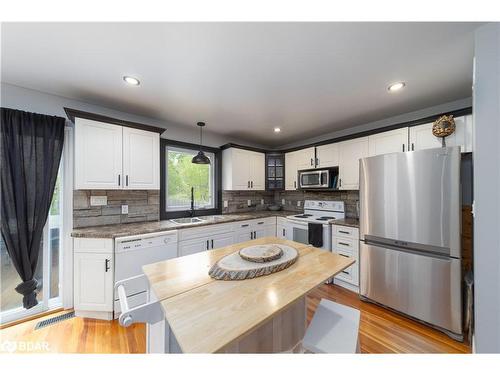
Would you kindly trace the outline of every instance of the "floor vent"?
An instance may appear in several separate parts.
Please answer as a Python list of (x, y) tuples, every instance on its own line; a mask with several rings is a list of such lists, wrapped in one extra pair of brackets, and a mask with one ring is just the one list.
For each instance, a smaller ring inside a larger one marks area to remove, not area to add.
[(34, 329), (35, 330), (49, 326), (71, 318), (75, 317), (75, 315), (74, 311), (68, 313), (60, 315), (56, 317), (51, 318), (41, 321), (37, 323)]

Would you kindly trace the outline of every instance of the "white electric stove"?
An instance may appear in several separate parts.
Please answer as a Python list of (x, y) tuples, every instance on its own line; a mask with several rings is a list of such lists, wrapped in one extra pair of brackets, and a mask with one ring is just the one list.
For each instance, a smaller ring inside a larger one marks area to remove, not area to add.
[(308, 233), (308, 223), (317, 223), (323, 225), (323, 245), (321, 248), (331, 251), (331, 230), (332, 232), (330, 221), (333, 220), (345, 218), (345, 207), (343, 201), (326, 201), (306, 200), (304, 203), (304, 213), (300, 214), (287, 216), (289, 228), (290, 237), (289, 239), (302, 243), (309, 244)]

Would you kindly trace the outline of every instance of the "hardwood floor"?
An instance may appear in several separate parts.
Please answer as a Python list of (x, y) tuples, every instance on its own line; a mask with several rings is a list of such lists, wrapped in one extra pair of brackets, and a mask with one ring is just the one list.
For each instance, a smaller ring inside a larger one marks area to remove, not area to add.
[(359, 309), (361, 314), (359, 338), (362, 353), (470, 353), (471, 349), (469, 345), (453, 340), (443, 333), (391, 311), (371, 303), (361, 301), (357, 294), (341, 287), (329, 285), (323, 285), (308, 296), (307, 305), (308, 320), (311, 319), (321, 298), (324, 298)]
[[(307, 309), (308, 321), (312, 318), (315, 309), (321, 298), (326, 298), (361, 310), (360, 338), (361, 350), (364, 353), (470, 353), (470, 347), (466, 344), (455, 341), (444, 334), (431, 328), (373, 304), (360, 301), (356, 294), (338, 286), (324, 285), (316, 290), (307, 297)], [(31, 352), (72, 353), (145, 353), (145, 324), (137, 324), (125, 329), (118, 324), (117, 320), (110, 322), (91, 319), (74, 318), (34, 331), (33, 329), (37, 321), (45, 319), (53, 316), (44, 317), (0, 330), (0, 349), (5, 348), (2, 344), (8, 341), (38, 343)], [(60, 312), (52, 315), (56, 316), (64, 313)], [(17, 352), (24, 352), (21, 347)]]

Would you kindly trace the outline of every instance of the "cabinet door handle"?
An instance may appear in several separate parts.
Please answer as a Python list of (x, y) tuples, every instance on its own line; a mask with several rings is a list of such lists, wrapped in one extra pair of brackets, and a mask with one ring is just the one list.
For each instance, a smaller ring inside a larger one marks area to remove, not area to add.
[(248, 181), (247, 186), (249, 189), (250, 187), (250, 181)]
[(296, 181), (294, 181), (294, 188), (296, 188)]
[(341, 245), (348, 246), (350, 247), (351, 245), (347, 243), (343, 242), (337, 242)]
[(283, 237), (285, 237), (285, 230), (283, 227), (282, 232)]
[(209, 240), (207, 240), (206, 243), (206, 250), (209, 250)]
[(251, 186), (249, 187), (253, 188), (253, 181), (251, 181)]
[(130, 176), (126, 175), (126, 186), (130, 185), (129, 184), (129, 177)]
[(253, 232), (249, 233), (251, 234), (251, 240), (253, 240)]
[(348, 256), (340, 253), (336, 253), (339, 255), (344, 257), (348, 257)]
[(121, 176), (119, 173), (118, 178), (118, 186), (121, 186)]
[(319, 158), (316, 158), (316, 166), (319, 166), (320, 165), (320, 161)]
[(342, 179), (339, 179), (339, 187), (343, 186), (342, 185)]
[(213, 250), (214, 246), (214, 241), (215, 240), (211, 239), (211, 247)]
[(254, 233), (254, 239), (256, 239), (256, 231), (252, 232)]
[(351, 234), (351, 233), (347, 231), (340, 230), (337, 232), (344, 234)]
[(403, 144), (402, 147), (402, 151), (405, 152), (405, 144)]
[(108, 272), (110, 268), (110, 261), (109, 259), (105, 259), (105, 272)]
[(414, 143), (412, 143), (412, 151), (414, 151)]
[(241, 227), (247, 227), (250, 225), (248, 224), (245, 224), (241, 225)]
[(311, 162), (310, 160), (311, 166), (313, 166), (314, 160), (313, 162), (313, 158), (311, 158)]
[(258, 225), (263, 224), (264, 224), (264, 222), (259, 222), (256, 224), (260, 224)]

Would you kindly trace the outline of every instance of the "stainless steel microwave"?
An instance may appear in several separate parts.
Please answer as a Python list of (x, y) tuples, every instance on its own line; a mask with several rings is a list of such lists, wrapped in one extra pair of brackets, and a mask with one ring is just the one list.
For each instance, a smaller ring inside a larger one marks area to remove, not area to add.
[(318, 188), (323, 189), (334, 188), (335, 183), (334, 182), (336, 174), (334, 174), (334, 169), (318, 169), (314, 170), (309, 170), (299, 171), (299, 187), (302, 189), (309, 189)]

